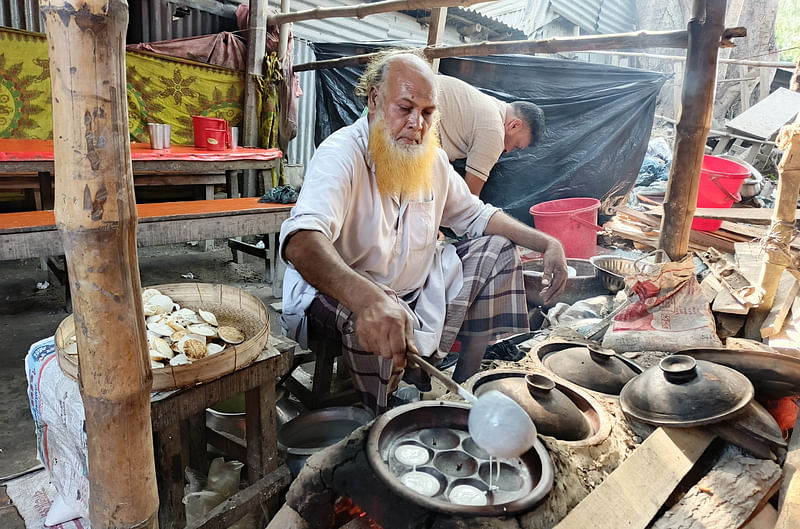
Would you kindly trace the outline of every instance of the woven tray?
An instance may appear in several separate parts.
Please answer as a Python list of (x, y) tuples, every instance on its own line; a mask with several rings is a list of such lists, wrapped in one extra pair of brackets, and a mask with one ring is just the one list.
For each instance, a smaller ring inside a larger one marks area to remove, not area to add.
[[(178, 283), (153, 286), (181, 306), (196, 310), (201, 309), (213, 312), (220, 325), (228, 325), (240, 329), (245, 335), (245, 341), (237, 345), (229, 345), (220, 353), (203, 358), (186, 365), (169, 366), (153, 369), (153, 391), (171, 390), (213, 380), (235, 371), (253, 362), (266, 347), (269, 337), (269, 323), (268, 310), (258, 298), (238, 288), (223, 285), (196, 283)], [(64, 374), (78, 381), (78, 356), (66, 353), (65, 348), (68, 338), (75, 334), (74, 315), (69, 315), (58, 326), (55, 336), (55, 347), (59, 364)]]

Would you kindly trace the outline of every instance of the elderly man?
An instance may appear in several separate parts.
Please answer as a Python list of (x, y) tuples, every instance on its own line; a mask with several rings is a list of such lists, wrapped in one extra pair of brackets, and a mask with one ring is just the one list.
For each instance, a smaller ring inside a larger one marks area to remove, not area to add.
[(438, 107), (441, 116), (440, 127), (441, 144), (451, 162), (457, 159), (466, 158), (465, 179), (472, 193), (478, 197), (501, 153), (525, 148), (539, 140), (544, 133), (544, 114), (538, 106), (530, 102), (516, 101), (509, 104), (487, 95), (465, 82), (453, 77), (440, 75), (437, 80), (440, 88)]
[[(369, 65), (357, 89), (367, 96), (368, 115), (329, 136), (319, 147), (309, 165), (299, 200), (280, 230), (281, 255), (289, 264), (284, 281), (283, 318), (287, 333), (304, 343), (303, 332), (328, 332), (339, 337), (355, 385), (367, 407), (378, 413), (385, 411), (390, 393), (397, 387), (404, 368), (407, 349), (438, 361), (449, 351), (457, 336), (462, 340), (462, 352), (454, 376), (461, 381), (477, 371), (489, 338), (529, 331), (522, 271), (515, 243), (544, 253), (544, 299), (551, 300), (563, 290), (567, 275), (563, 248), (556, 239), (523, 225), (501, 211), (477, 199), (451, 167), (444, 152), (439, 149), (436, 131), (437, 107), (436, 78), (427, 62), (411, 52), (392, 52)], [(442, 225), (471, 238), (453, 245), (437, 243), (437, 227)]]

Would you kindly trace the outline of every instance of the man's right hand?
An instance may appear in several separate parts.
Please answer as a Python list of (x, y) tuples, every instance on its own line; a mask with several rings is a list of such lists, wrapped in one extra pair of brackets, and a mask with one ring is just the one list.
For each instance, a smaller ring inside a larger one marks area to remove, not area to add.
[(355, 314), (355, 330), (360, 346), (364, 349), (388, 359), (392, 359), (395, 369), (405, 367), (407, 349), (417, 352), (414, 341), (413, 326), (411, 318), (401, 305), (386, 294), (383, 298), (368, 304)]

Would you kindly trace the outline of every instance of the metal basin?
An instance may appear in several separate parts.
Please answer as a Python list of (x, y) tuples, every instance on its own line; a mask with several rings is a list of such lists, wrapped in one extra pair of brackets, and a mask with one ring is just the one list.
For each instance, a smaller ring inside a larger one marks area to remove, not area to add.
[[(552, 487), (554, 474), (551, 460), (543, 444), (538, 439), (528, 452), (517, 458), (498, 460), (494, 459), (491, 464), (493, 471), (490, 476), (488, 455), (472, 441), (467, 429), (469, 406), (460, 402), (423, 401), (395, 408), (383, 414), (372, 425), (367, 442), (368, 459), (376, 474), (399, 496), (431, 510), (450, 514), (476, 516), (499, 516), (523, 512), (532, 508), (546, 496)], [(415, 454), (419, 459), (409, 459), (408, 454)], [(405, 447), (410, 445), (414, 447), (405, 453)]]
[(567, 279), (565, 288), (561, 295), (547, 305), (543, 305), (542, 299), (539, 293), (542, 288), (541, 280), (543, 275), (543, 259), (535, 259), (523, 263), (523, 275), (527, 301), (529, 305), (534, 306), (552, 307), (558, 302), (572, 304), (580, 300), (607, 293), (601, 282), (596, 276), (594, 267), (588, 260), (580, 259), (567, 259), (567, 265), (575, 270), (575, 274)]
[(297, 416), (279, 428), (277, 435), (279, 449), (286, 451), (287, 463), (293, 477), (297, 475), (309, 456), (343, 439), (359, 427), (364, 425), (373, 419), (373, 415), (370, 411), (354, 407), (332, 407), (318, 410)]

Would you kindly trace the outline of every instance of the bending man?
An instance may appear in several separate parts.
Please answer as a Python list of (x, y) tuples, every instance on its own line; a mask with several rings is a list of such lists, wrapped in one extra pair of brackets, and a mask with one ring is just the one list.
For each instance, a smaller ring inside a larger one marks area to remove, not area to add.
[[(396, 388), (405, 366), (405, 350), (416, 351), (436, 362), (445, 356), (458, 336), (463, 346), (454, 376), (461, 382), (478, 370), (489, 338), (529, 331), (521, 265), (515, 243), (544, 253), (544, 300), (551, 300), (563, 290), (567, 275), (563, 248), (556, 239), (528, 227), (475, 197), (439, 148), (436, 132), (437, 94), (436, 78), (426, 61), (413, 53), (394, 52), (383, 55), (369, 65), (356, 91), (367, 97), (368, 115), (330, 135), (319, 147), (309, 165), (299, 200), (280, 230), (281, 254), (288, 263), (283, 292), (283, 318), (287, 333), (305, 345), (304, 332), (338, 336), (355, 385), (366, 405), (377, 413), (385, 411), (390, 393)], [(442, 225), (471, 238), (455, 245), (437, 243), (437, 227)]]
[(503, 152), (509, 153), (517, 149), (523, 149), (537, 142), (544, 133), (544, 113), (537, 105), (526, 101), (517, 101), (506, 103), (481, 92), (469, 84), (454, 77), (438, 75), (440, 93), (439, 98), (441, 144), (450, 161), (466, 158), (465, 179), (472, 193), (478, 197), (493, 167)]

